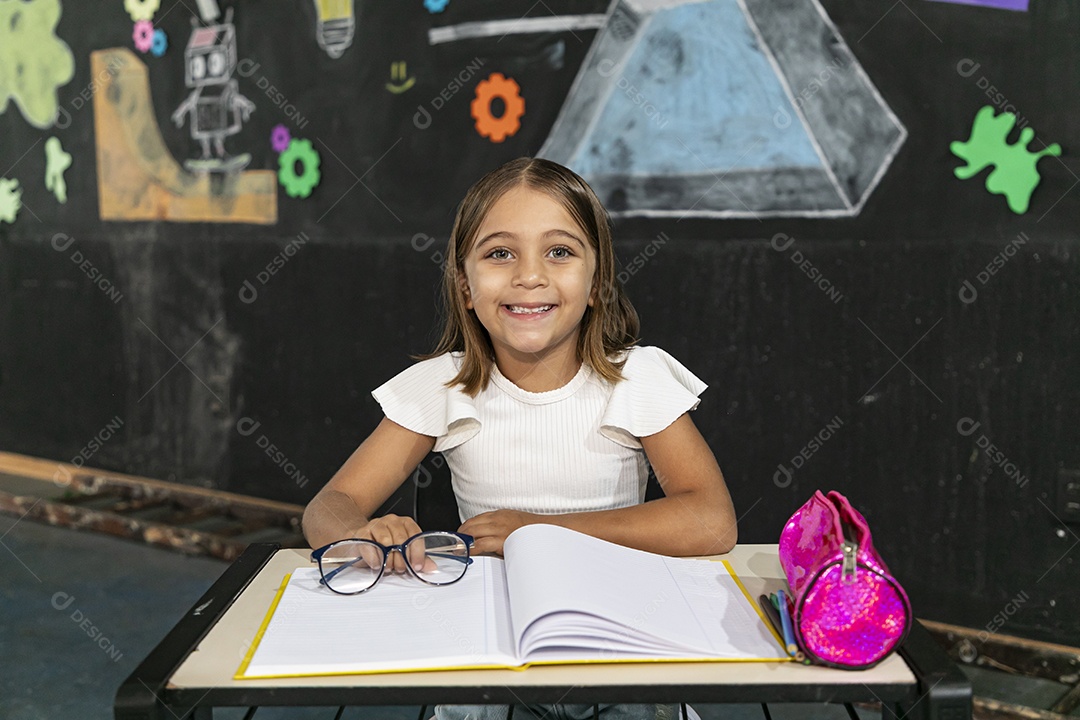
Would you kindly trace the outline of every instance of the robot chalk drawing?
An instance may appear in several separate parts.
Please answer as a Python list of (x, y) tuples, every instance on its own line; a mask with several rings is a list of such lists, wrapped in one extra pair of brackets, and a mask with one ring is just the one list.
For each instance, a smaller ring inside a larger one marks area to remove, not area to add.
[[(254, 104), (239, 92), (237, 80), (232, 77), (237, 64), (236, 38), (231, 9), (222, 24), (200, 27), (196, 25), (185, 49), (185, 85), (193, 90), (171, 116), (179, 128), (183, 125), (185, 116), (190, 115), (191, 136), (202, 144), (202, 158), (185, 160), (184, 167), (195, 172), (235, 172), (247, 166), (251, 159), (250, 153), (227, 157), (224, 145), (225, 138), (236, 134), (255, 108)], [(211, 140), (216, 156), (211, 157)]]

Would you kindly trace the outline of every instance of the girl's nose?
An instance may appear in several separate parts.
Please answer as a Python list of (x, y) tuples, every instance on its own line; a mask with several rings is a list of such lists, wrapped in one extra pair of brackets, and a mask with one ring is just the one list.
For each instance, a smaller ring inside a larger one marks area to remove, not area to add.
[(520, 259), (516, 266), (516, 270), (514, 280), (515, 284), (525, 287), (534, 287), (546, 285), (547, 281), (546, 274), (546, 268), (542, 258), (534, 257), (530, 255), (526, 255)]

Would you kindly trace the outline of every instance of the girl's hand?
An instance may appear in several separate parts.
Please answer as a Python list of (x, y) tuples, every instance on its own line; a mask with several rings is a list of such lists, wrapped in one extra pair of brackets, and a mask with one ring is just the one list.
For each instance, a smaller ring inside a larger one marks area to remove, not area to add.
[(506, 537), (515, 530), (525, 525), (543, 522), (543, 516), (531, 513), (504, 509), (479, 514), (471, 518), (461, 525), (458, 531), (470, 535), (474, 538), (473, 554), (503, 555), (503, 547)]
[[(352, 537), (372, 540), (386, 546), (398, 545), (422, 530), (412, 518), (390, 514), (370, 520), (365, 526), (358, 529)], [(418, 571), (424, 570), (425, 556), (423, 544), (417, 541), (410, 546), (408, 562)], [(406, 572), (405, 559), (397, 552), (393, 552), (386, 562), (386, 570), (401, 574)]]

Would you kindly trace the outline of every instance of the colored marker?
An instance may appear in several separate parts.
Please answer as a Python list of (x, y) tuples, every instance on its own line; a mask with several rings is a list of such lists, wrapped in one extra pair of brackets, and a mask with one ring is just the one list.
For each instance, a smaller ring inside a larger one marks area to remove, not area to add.
[(794, 656), (798, 651), (798, 647), (794, 635), (787, 600), (782, 590), (778, 590), (776, 594), (786, 648), (789, 655)]
[(759, 598), (759, 602), (765, 614), (777, 635), (782, 637), (782, 622), (778, 611), (773, 604), (770, 596), (762, 595)]

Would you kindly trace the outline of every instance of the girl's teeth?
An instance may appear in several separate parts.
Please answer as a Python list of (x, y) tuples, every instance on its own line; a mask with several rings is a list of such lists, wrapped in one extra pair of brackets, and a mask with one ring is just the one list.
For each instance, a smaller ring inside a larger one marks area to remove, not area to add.
[(535, 308), (527, 308), (516, 306), (509, 306), (510, 310), (515, 313), (526, 314), (533, 314), (545, 312), (553, 307), (549, 305)]

